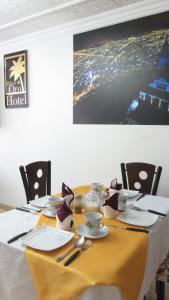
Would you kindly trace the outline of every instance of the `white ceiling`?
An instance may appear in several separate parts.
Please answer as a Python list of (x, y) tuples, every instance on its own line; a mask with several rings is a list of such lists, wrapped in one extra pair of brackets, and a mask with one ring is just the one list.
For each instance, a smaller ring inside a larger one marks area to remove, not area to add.
[(60, 25), (86, 17), (94, 15), (116, 8), (138, 2), (142, 1), (144, 0), (0, 0), (0, 42), (15, 38), (19, 36), (27, 34), (38, 31), (38, 30), (47, 29), (55, 26)]

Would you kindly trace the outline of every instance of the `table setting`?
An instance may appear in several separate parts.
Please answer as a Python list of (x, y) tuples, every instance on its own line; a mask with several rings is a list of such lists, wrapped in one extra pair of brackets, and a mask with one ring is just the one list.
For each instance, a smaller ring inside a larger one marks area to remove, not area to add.
[[(19, 210), (14, 210), (5, 214), (12, 224), (12, 214), (14, 224), (17, 218), (25, 221), (26, 226), (22, 226), (22, 232), (18, 227), (15, 235), (14, 231), (0, 234), (0, 253), (9, 252), (13, 255), (19, 254), (22, 258), (21, 269), (28, 265), (29, 271), (25, 278), (25, 292), (28, 298), (28, 286), (32, 292), (32, 300), (74, 299), (83, 300), (93, 300), (96, 295), (100, 298), (104, 293), (104, 299), (108, 300), (113, 296), (115, 300), (141, 300), (146, 293), (156, 273), (158, 267), (167, 254), (169, 247), (169, 242), (160, 234), (164, 230), (169, 233), (169, 198), (147, 195), (142, 196), (136, 191), (124, 190), (115, 178), (108, 188), (99, 183), (72, 188), (63, 183), (61, 189), (61, 193), (51, 196), (47, 196), (34, 200)], [(5, 288), (2, 269), (8, 267), (8, 262), (3, 262), (0, 268), (0, 279), (4, 285), (2, 295), (4, 300), (15, 300), (15, 296), (11, 299)], [(0, 229), (3, 229), (4, 223), (0, 217)], [(163, 252), (158, 250), (160, 242), (163, 247)], [(66, 280), (66, 290), (62, 283)], [(16, 300), (20, 292), (16, 291)], [(152, 262), (152, 254), (156, 262)], [(14, 267), (11, 263), (11, 273)], [(52, 282), (58, 282), (54, 286)]]

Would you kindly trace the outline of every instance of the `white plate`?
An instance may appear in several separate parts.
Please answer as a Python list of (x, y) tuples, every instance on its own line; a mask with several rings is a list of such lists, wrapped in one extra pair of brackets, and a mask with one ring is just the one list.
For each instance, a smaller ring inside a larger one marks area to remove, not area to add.
[(73, 238), (74, 234), (75, 233), (65, 231), (47, 226), (44, 229), (29, 237), (28, 238), (27, 240), (24, 240), (24, 245), (25, 245), (38, 250), (49, 251), (51, 251), (60, 247), (61, 247), (67, 243)]
[(56, 216), (56, 210), (52, 211), (47, 208), (46, 208), (42, 210), (41, 213), (46, 216), (48, 217), (52, 217), (55, 218)]
[(116, 219), (117, 219), (123, 222), (128, 224), (140, 226), (144, 226), (145, 227), (150, 226), (157, 222), (158, 218), (158, 216), (154, 214), (147, 212), (143, 212), (130, 209), (127, 209), (123, 214), (116, 217)]
[(138, 195), (139, 191), (131, 190), (126, 189), (122, 189), (122, 191), (125, 191), (128, 195), (129, 199), (130, 198), (134, 197)]
[(85, 224), (81, 224), (78, 228), (77, 226), (76, 232), (80, 235), (86, 237), (86, 238), (97, 239), (107, 236), (109, 234), (109, 230), (107, 226), (102, 226), (104, 227), (100, 229), (98, 233), (94, 235), (90, 235), (87, 231), (87, 228)]
[(47, 196), (41, 197), (34, 200), (29, 201), (29, 202), (32, 206), (36, 206), (41, 208), (45, 208), (47, 201), (48, 203), (48, 198), (52, 197), (48, 195)]

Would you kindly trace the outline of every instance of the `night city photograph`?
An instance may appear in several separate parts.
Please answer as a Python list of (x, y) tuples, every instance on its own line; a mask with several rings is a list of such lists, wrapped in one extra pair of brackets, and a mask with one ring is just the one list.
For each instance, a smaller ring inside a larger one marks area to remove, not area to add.
[(113, 124), (146, 125), (169, 125), (169, 12), (162, 13), (94, 30), (87, 32), (74, 35), (74, 54), (73, 99), (73, 124)]

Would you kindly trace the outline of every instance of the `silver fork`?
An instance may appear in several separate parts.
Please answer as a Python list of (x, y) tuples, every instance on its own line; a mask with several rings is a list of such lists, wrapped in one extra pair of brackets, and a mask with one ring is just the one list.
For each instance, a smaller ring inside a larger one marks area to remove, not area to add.
[(40, 232), (45, 229), (46, 225), (39, 225), (30, 230), (27, 234), (20, 238), (20, 239), (23, 243), (26, 239), (27, 240), (31, 238)]
[(78, 248), (82, 247), (85, 241), (84, 236), (80, 236), (82, 237), (78, 238), (71, 248), (62, 255), (56, 258), (56, 261), (59, 262), (63, 260), (70, 252), (76, 248)]

